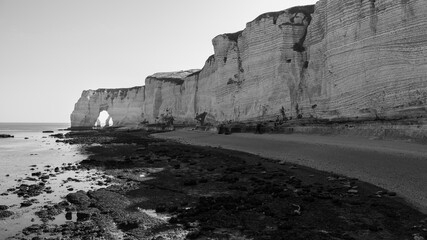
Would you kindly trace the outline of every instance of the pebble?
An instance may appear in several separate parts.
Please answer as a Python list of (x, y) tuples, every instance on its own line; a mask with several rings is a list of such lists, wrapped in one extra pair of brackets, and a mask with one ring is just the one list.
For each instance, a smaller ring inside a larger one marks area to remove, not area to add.
[(72, 212), (66, 212), (65, 216), (66, 220), (72, 220)]
[(425, 240), (425, 238), (419, 234), (417, 233), (418, 234), (413, 234), (413, 239), (416, 240)]
[(77, 221), (85, 221), (89, 220), (91, 215), (89, 214), (91, 213), (83, 212), (77, 212)]
[(388, 195), (391, 196), (396, 196), (398, 194), (395, 192), (388, 192)]
[(45, 180), (50, 178), (50, 176), (48, 175), (44, 175), (42, 176), (38, 179)]
[(33, 203), (30, 201), (26, 201), (21, 203), (21, 207), (28, 207), (32, 205)]
[(31, 174), (33, 176), (41, 176), (42, 173), (40, 172), (36, 172)]

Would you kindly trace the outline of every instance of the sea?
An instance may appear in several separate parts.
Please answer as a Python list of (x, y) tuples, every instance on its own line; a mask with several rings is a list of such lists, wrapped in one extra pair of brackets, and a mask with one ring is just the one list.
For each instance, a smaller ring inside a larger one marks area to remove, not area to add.
[[(55, 167), (60, 167), (70, 164), (75, 164), (88, 157), (78, 145), (71, 145), (55, 141), (58, 139), (51, 136), (52, 134), (67, 133), (68, 123), (0, 123), (0, 134), (9, 134), (15, 136), (12, 138), (0, 138), (0, 205), (6, 205), (13, 214), (10, 218), (0, 219), (0, 239), (17, 239), (16, 234), (20, 233), (24, 228), (34, 224), (41, 224), (40, 220), (34, 213), (39, 210), (45, 205), (57, 203), (63, 200), (66, 195), (72, 191), (83, 190), (85, 191), (98, 188), (94, 181), (103, 174), (101, 171), (93, 170), (61, 171), (59, 174), (52, 171)], [(40, 172), (53, 173), (49, 180), (46, 182), (46, 186), (51, 187), (53, 191), (52, 193), (44, 193), (36, 197), (25, 199), (14, 194), (13, 191), (22, 184), (38, 184), (33, 180), (27, 180), (35, 172)], [(65, 213), (58, 215), (52, 224), (63, 224), (67, 221), (74, 221), (75, 219), (66, 218)], [(30, 207), (21, 207), (21, 203), (27, 200), (32, 200), (36, 202)], [(79, 181), (68, 181), (70, 178), (81, 180)], [(53, 133), (43, 133), (43, 131), (53, 131)]]

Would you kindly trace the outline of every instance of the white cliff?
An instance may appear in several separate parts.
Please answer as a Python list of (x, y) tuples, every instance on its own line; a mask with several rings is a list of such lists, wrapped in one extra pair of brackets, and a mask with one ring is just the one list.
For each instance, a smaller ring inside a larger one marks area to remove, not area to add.
[(214, 52), (200, 71), (195, 70), (157, 74), (147, 77), (144, 87), (130, 89), (125, 98), (109, 96), (125, 90), (108, 90), (84, 91), (71, 117), (72, 126), (92, 126), (99, 112), (107, 108), (116, 125), (131, 125), (146, 120), (154, 123), (159, 117), (169, 114), (178, 122), (192, 122), (197, 113), (207, 112), (211, 123), (227, 120), (240, 121), (264, 119), (274, 119), (283, 108), (286, 117), (318, 119), (357, 119), (362, 120), (415, 118), (424, 119), (427, 114), (427, 17), (425, 0), (383, 0), (379, 1), (357, 0), (346, 1), (332, 0), (321, 0), (314, 6), (295, 7), (284, 11), (263, 14), (247, 24), (244, 30), (236, 33), (219, 35), (212, 40)]
[(71, 115), (71, 127), (90, 127), (94, 126), (101, 111), (106, 110), (112, 119), (113, 119), (114, 125), (123, 126), (136, 125), (144, 119), (144, 111), (145, 87), (135, 87), (127, 89), (108, 89), (88, 90), (84, 91), (76, 104), (73, 112)]

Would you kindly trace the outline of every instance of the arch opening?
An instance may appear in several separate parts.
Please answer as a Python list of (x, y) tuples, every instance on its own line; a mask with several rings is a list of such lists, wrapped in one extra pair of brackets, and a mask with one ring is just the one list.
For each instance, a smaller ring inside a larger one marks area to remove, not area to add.
[(106, 127), (113, 126), (113, 120), (112, 118), (106, 110), (104, 110), (100, 112), (95, 124), (95, 127), (99, 127), (103, 128)]

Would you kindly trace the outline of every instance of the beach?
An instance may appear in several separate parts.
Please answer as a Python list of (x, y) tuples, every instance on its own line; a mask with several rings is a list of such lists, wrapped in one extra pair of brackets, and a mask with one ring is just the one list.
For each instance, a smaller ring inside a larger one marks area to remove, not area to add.
[[(52, 123), (0, 123), (0, 133), (11, 134), (13, 138), (0, 139), (0, 203), (1, 207), (0, 226), (0, 239), (11, 238), (32, 224), (42, 224), (44, 220), (36, 215), (46, 205), (59, 203), (72, 190), (77, 189), (86, 191), (100, 187), (96, 184), (102, 173), (96, 170), (81, 171), (76, 163), (88, 157), (79, 146), (57, 142), (58, 138), (49, 135), (56, 134), (62, 135), (68, 132), (64, 130), (70, 124)], [(58, 216), (48, 220), (61, 225), (66, 222), (65, 212), (58, 210)], [(93, 181), (92, 177), (97, 177), (97, 181)]]
[[(409, 204), (396, 192), (381, 188), (355, 178), (318, 170), (293, 163), (228, 149), (224, 147), (195, 146), (151, 137), (145, 131), (117, 131), (103, 130), (75, 132), (70, 133), (64, 143), (83, 146), (89, 156), (79, 164), (81, 169), (100, 169), (111, 178), (112, 184), (97, 190), (72, 192), (66, 196), (67, 204), (63, 211), (76, 213), (78, 219), (60, 225), (51, 223), (37, 224), (23, 230), (22, 234), (26, 237), (44, 236), (53, 238), (59, 234), (66, 239), (102, 238), (109, 239), (421, 239), (427, 236), (427, 216)], [(180, 131), (159, 134), (164, 136), (183, 135)], [(200, 145), (202, 140), (194, 138)]]
[(221, 135), (210, 132), (180, 130), (171, 132), (152, 135), (160, 138), (171, 139), (195, 145), (212, 146), (219, 146), (223, 148), (247, 152), (264, 157), (302, 165), (324, 171), (332, 172), (359, 179), (395, 192), (422, 211), (427, 214), (427, 176), (425, 172), (427, 168), (427, 149), (425, 145), (401, 140), (383, 140), (354, 136), (337, 135), (277, 134), (234, 133), (230, 135)]

